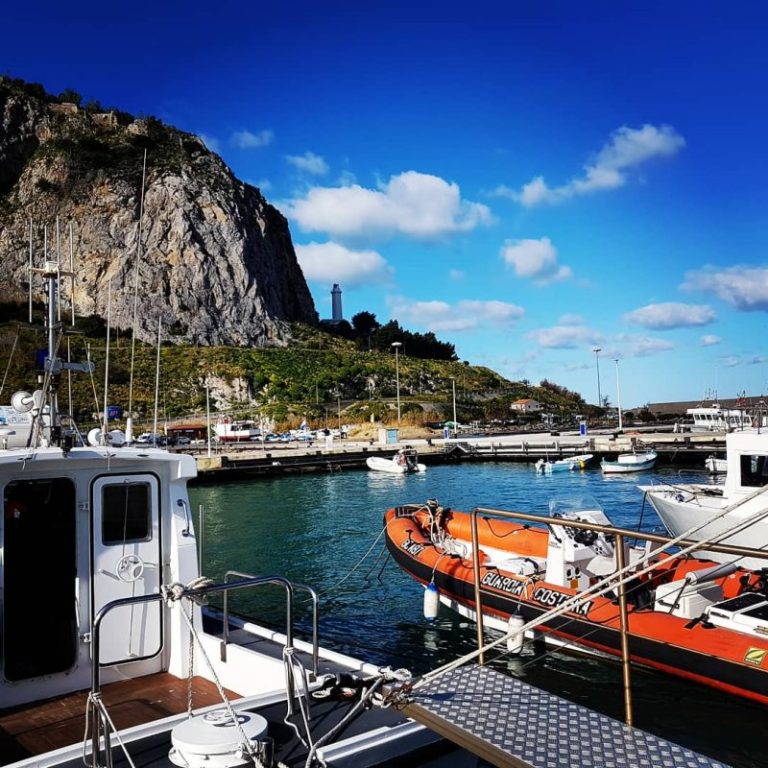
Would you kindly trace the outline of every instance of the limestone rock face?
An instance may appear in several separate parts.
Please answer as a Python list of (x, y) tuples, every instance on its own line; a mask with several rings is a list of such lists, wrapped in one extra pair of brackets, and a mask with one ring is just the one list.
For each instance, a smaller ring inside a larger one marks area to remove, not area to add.
[[(87, 112), (72, 105), (55, 105), (0, 77), (0, 261), (3, 279), (0, 283), (0, 301), (27, 301), (30, 225), (35, 266), (42, 266), (46, 224), (48, 259), (59, 257), (62, 269), (69, 269), (70, 247), (74, 256), (74, 297), (77, 314), (107, 316), (109, 295), (112, 326), (124, 328), (136, 327), (137, 338), (154, 342), (160, 322), (165, 340), (203, 345), (282, 346), (291, 338), (287, 322), (296, 321), (317, 325), (317, 312), (295, 255), (286, 219), (255, 188), (236, 179), (226, 165), (198, 139), (152, 119), (136, 120), (125, 114)], [(142, 170), (146, 149), (146, 174), (143, 216), (141, 210)], [(42, 298), (42, 279), (33, 277), (34, 298)], [(65, 305), (72, 293), (69, 278), (61, 286)]]

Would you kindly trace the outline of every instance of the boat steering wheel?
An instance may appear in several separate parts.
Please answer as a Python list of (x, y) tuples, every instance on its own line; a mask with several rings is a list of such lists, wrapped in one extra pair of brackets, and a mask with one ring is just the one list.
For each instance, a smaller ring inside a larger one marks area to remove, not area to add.
[(142, 575), (145, 567), (144, 562), (138, 555), (132, 554), (127, 554), (120, 558), (116, 565), (116, 574), (119, 579), (126, 583), (131, 583), (137, 581)]

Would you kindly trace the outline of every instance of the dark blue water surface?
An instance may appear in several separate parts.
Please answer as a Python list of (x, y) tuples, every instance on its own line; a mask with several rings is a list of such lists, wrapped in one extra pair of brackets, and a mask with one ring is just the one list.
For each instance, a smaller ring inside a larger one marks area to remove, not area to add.
[[(421, 474), (406, 476), (364, 471), (347, 471), (195, 486), (191, 491), (193, 510), (204, 506), (203, 574), (221, 581), (228, 568), (261, 575), (281, 575), (316, 588), (321, 594), (321, 644), (379, 664), (408, 668), (415, 674), (423, 673), (476, 647), (475, 625), (445, 610), (435, 622), (424, 621), (422, 611), (423, 588), (398, 569), (385, 554), (382, 533), (382, 515), (390, 506), (434, 498), (445, 506), (466, 510), (481, 506), (548, 514), (550, 500), (572, 501), (582, 498), (596, 499), (616, 526), (662, 531), (660, 522), (637, 488), (638, 483), (703, 481), (702, 473), (659, 470), (655, 472), (603, 477), (599, 469), (544, 475), (536, 474), (531, 465), (504, 463), (438, 465)], [(764, 735), (766, 711), (762, 706), (645, 670), (634, 669), (633, 674), (634, 725), (738, 767), (755, 768), (768, 766)], [(495, 660), (494, 665), (549, 691), (623, 720), (621, 673), (618, 665), (559, 652), (527, 649), (521, 657)], [(258, 622), (283, 627), (285, 611), (283, 597), (268, 589), (255, 596), (235, 595), (234, 609)], [(298, 620), (301, 637), (310, 625), (307, 611)]]

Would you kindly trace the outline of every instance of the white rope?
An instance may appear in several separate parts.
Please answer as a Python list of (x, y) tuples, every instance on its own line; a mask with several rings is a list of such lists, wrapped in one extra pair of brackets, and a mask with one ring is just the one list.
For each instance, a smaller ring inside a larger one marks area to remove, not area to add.
[(188, 590), (201, 586), (209, 581), (203, 577), (191, 581), (189, 588), (177, 583), (167, 586), (163, 586), (161, 590), (169, 606), (179, 603), (181, 614), (188, 626), (193, 643), (196, 643), (213, 681), (216, 686), (226, 710), (237, 730), (241, 740), (244, 751), (248, 753), (257, 768), (267, 768), (262, 762), (249, 738), (247, 737), (218, 677), (191, 619), (183, 609), (180, 599), (185, 598), (195, 601), (196, 596), (189, 594)]
[(352, 718), (356, 716), (372, 697), (376, 690), (383, 684), (384, 680), (383, 676), (376, 679), (368, 690), (364, 692), (360, 699), (342, 719), (329, 731), (325, 734), (314, 744), (310, 750), (305, 763), (305, 768), (310, 768), (317, 755), (317, 751), (325, 744), (329, 742), (335, 735), (343, 729)]
[[(89, 718), (90, 710), (93, 708), (109, 728), (115, 736), (124, 755), (131, 768), (136, 768), (136, 767), (119, 732), (109, 714), (104, 704), (100, 693), (96, 694), (90, 693), (88, 697), (88, 705), (86, 708), (86, 719), (83, 750), (83, 762), (87, 767), (89, 764), (86, 759), (86, 746), (88, 742)], [(92, 766), (97, 766), (97, 756), (92, 754)], [(112, 763), (108, 758), (108, 764)], [(106, 748), (106, 739), (104, 747)]]

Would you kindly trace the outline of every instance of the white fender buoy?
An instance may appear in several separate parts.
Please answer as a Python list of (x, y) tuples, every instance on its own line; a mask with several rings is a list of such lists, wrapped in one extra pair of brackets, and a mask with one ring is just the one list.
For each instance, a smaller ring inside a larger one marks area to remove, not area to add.
[(439, 603), (439, 591), (433, 580), (425, 588), (423, 605), (424, 617), (429, 620), (437, 619)]
[(516, 655), (520, 654), (523, 648), (524, 640), (524, 634), (521, 629), (525, 625), (525, 620), (523, 616), (518, 614), (514, 614), (509, 617), (508, 624), (507, 651), (512, 654)]

